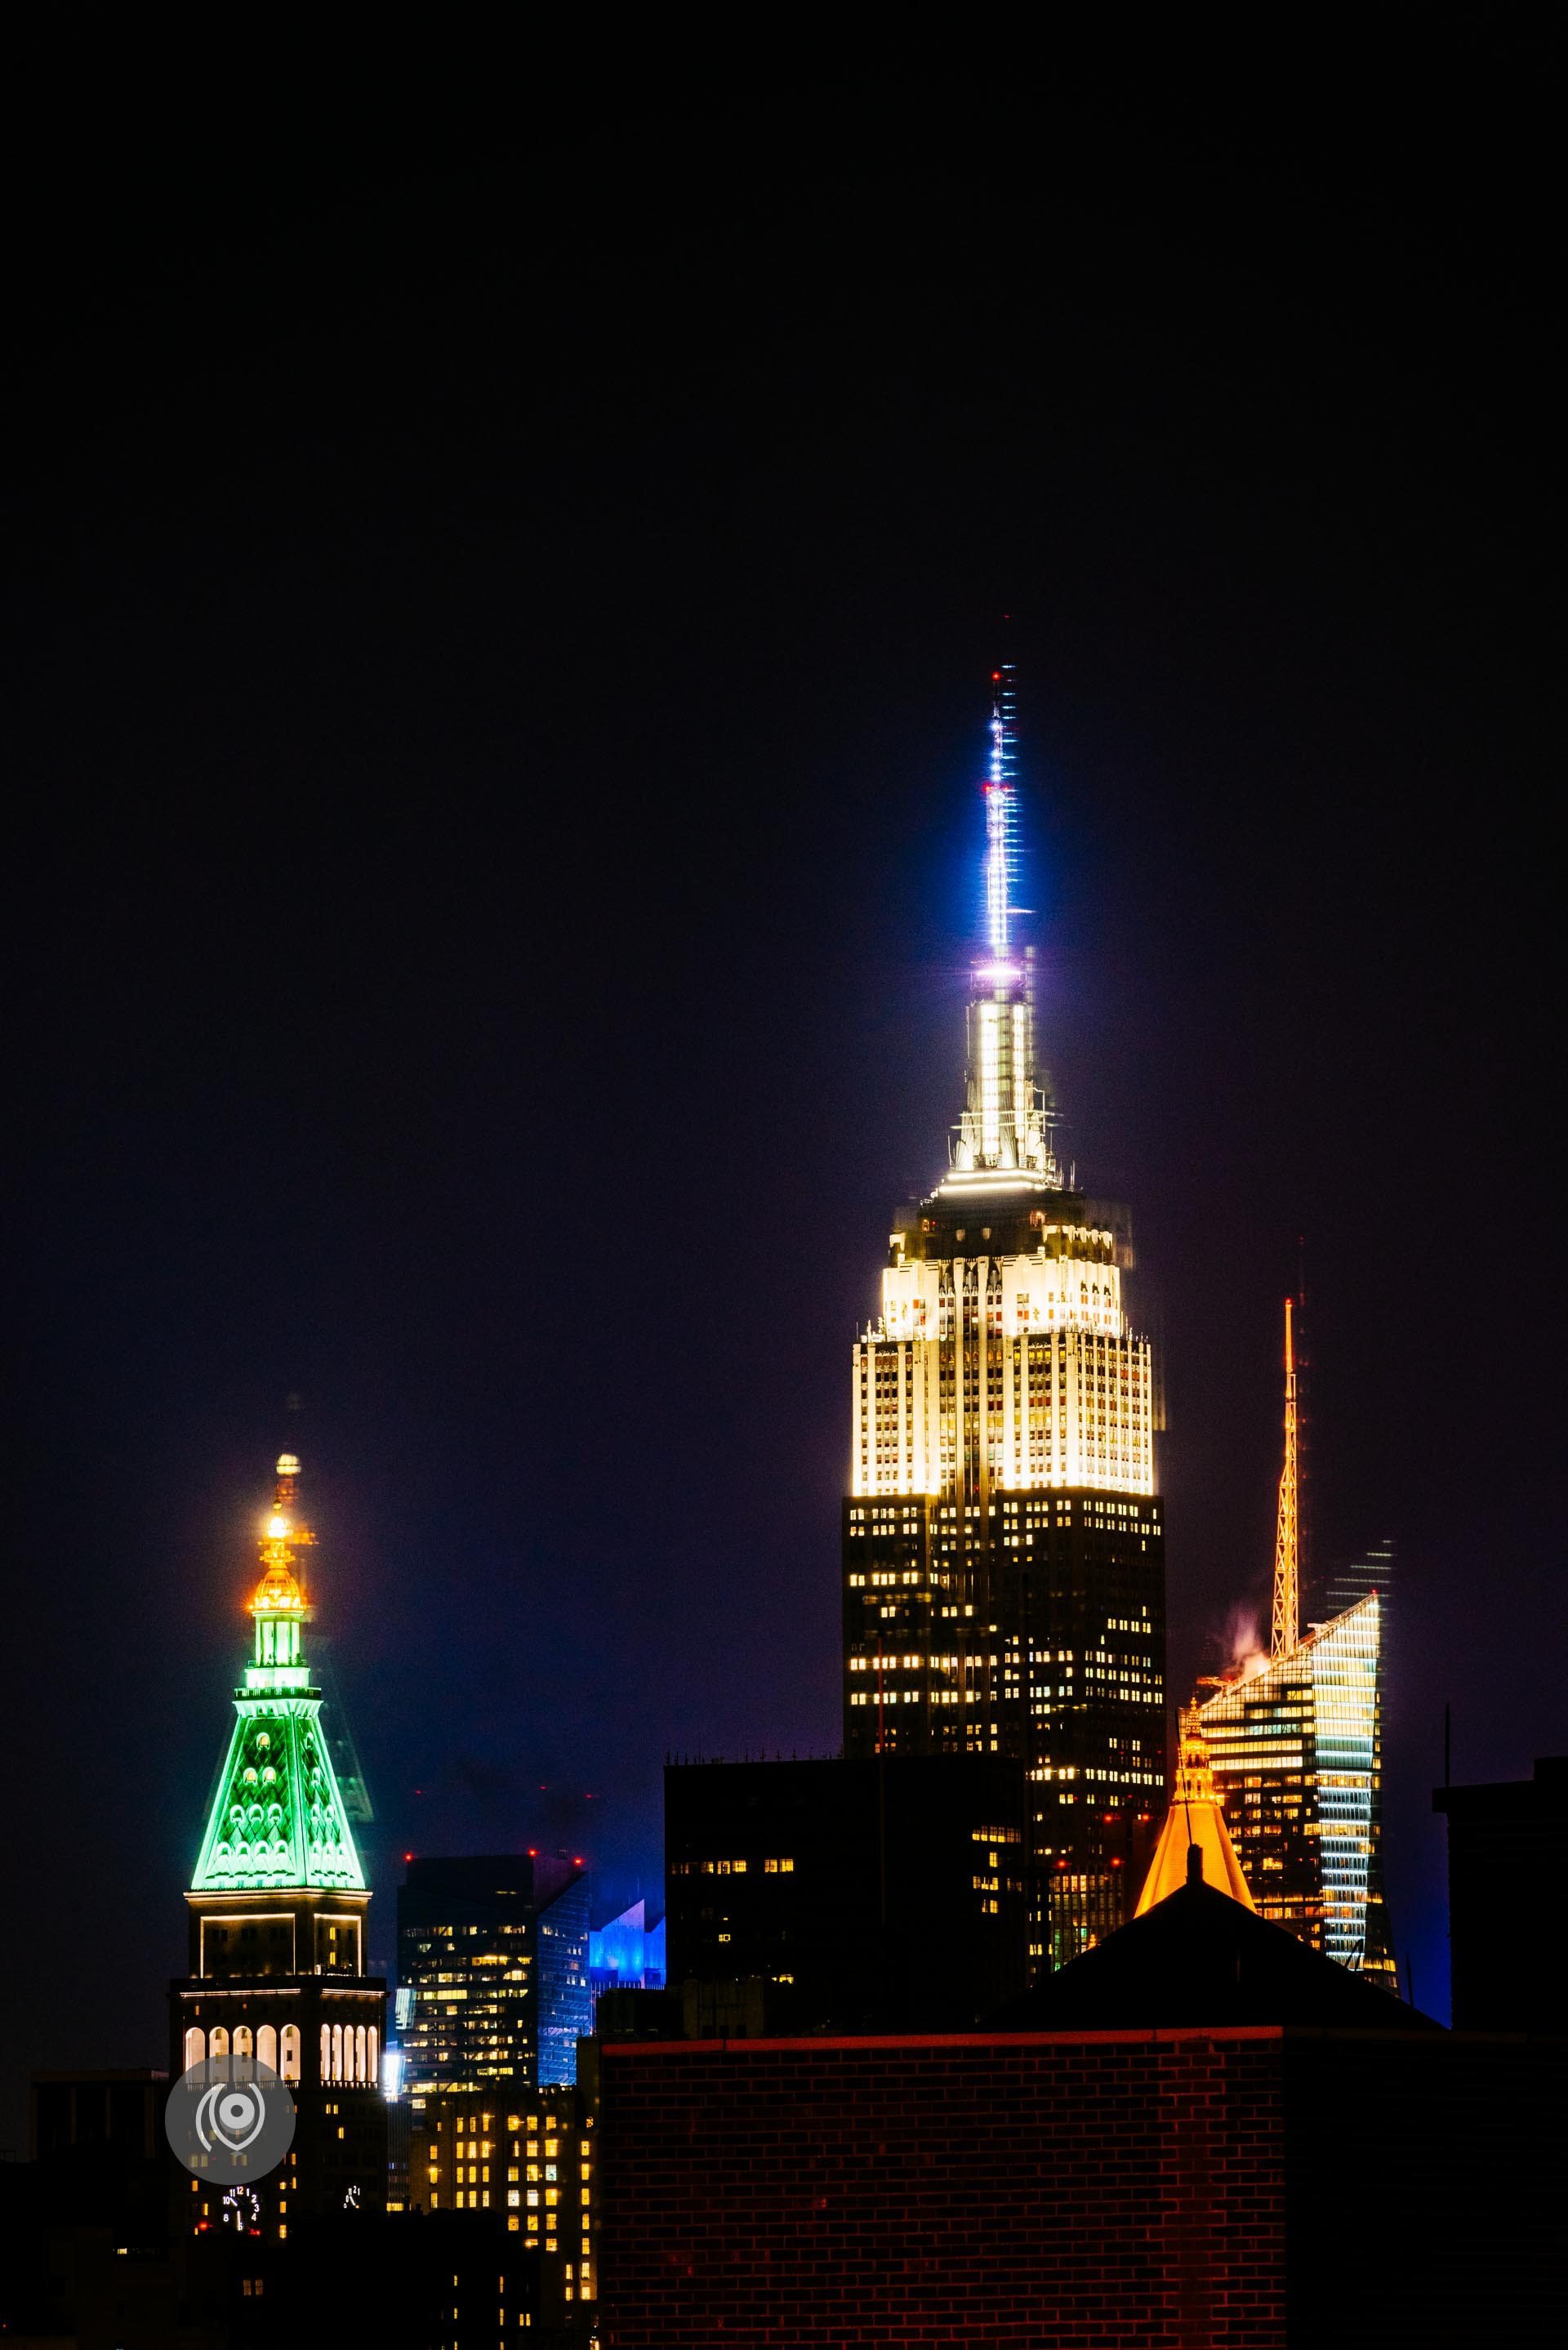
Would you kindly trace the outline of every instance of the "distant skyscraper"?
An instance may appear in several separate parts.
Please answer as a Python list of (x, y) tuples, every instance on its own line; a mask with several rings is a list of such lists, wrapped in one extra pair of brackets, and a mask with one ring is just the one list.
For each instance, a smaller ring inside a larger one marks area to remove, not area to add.
[(849, 1755), (947, 1751), (1014, 1756), (1028, 1769), (1033, 1962), (1060, 1964), (1122, 1920), (1137, 1819), (1164, 1809), (1164, 1534), (1153, 1464), (1156, 1400), (1150, 1343), (1130, 1322), (1122, 1282), (1133, 1261), (1125, 1212), (1087, 1196), (1065, 1177), (1054, 1148), (1054, 1098), (1037, 1059), (1033, 949), (1015, 945), (1012, 889), (1016, 831), (1013, 680), (1010, 664), (994, 672), (981, 951), (969, 1003), (967, 1099), (950, 1146), (949, 1172), (930, 1196), (896, 1220), (878, 1320), (853, 1347), (851, 1476), (843, 1530), (845, 1751)]
[(1333, 1960), (1397, 1989), (1381, 1873), (1381, 1603), (1376, 1586), (1302, 1638), (1299, 1630), (1297, 1404), (1292, 1302), (1286, 1301), (1284, 1331), (1284, 1442), (1277, 1520), (1270, 1658), (1204, 1685), (1212, 1690), (1196, 1714), (1232, 1841), (1258, 1909)]
[(1226, 1681), (1199, 1707), (1199, 1719), (1230, 1833), (1259, 1913), (1286, 1927), (1324, 1955), (1396, 1988), (1381, 1875), (1380, 1601), (1373, 1595), (1328, 1624), (1314, 1627), (1295, 1648), (1253, 1671)]
[(576, 2040), (593, 2028), (588, 1973), (588, 1886), (579, 1864), (566, 1860), (504, 1855), (415, 1859), (398, 1898), (398, 2022), (406, 2093), (415, 2100), (435, 2092), (495, 2092), (514, 2096), (528, 2088), (575, 2081)]
[[(386, 2010), (385, 1983), (365, 1974), (364, 1937), (369, 1895), (321, 1719), (322, 1698), (305, 1657), (302, 1632), (310, 1617), (297, 1554), (315, 1539), (296, 1513), (297, 1458), (284, 1454), (260, 1555), (263, 1575), (250, 1603), (255, 1648), (234, 1700), (237, 1718), (206, 1828), (188, 1901), (191, 1972), (171, 1985), (171, 2074), (205, 2059), (254, 2057), (289, 2084), (298, 2116), (293, 2147), (281, 2168), (258, 2181), (256, 2222), (265, 2234), (286, 2235), (289, 2215), (382, 2208), (386, 2189), (386, 2116), (379, 2085)], [(234, 2220), (219, 2189), (191, 2179), (189, 2228), (199, 2232)]]

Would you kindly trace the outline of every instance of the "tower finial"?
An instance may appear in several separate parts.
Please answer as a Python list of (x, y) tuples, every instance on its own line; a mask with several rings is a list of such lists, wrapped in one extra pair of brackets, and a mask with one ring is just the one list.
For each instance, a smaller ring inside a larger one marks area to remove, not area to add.
[(1184, 1884), (1206, 1882), (1251, 1908), (1255, 1906), (1229, 1834), (1196, 1701), (1182, 1709), (1179, 1717), (1179, 1759), (1170, 1804), (1137, 1908), (1139, 1917)]
[(263, 1574), (250, 1604), (253, 1616), (291, 1615), (296, 1622), (306, 1620), (309, 1612), (297, 1570), (296, 1551), (315, 1544), (312, 1531), (296, 1516), (296, 1488), (302, 1470), (298, 1457), (285, 1451), (276, 1461), (274, 1506), (265, 1523), (259, 1555)]
[(1293, 1299), (1285, 1299), (1285, 1389), (1284, 1456), (1279, 1490), (1271, 1649), (1274, 1659), (1292, 1653), (1299, 1644), (1299, 1524), (1297, 1399), (1293, 1325)]

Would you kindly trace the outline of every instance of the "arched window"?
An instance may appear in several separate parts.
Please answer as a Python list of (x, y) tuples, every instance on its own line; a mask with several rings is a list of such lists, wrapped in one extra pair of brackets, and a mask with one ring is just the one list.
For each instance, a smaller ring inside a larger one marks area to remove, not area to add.
[(277, 2035), (274, 2027), (265, 2023), (257, 2031), (255, 2037), (255, 2054), (257, 2062), (275, 2072), (278, 2071), (277, 2052)]
[(300, 2033), (298, 2027), (291, 2024), (284, 2026), (281, 2036), (281, 2076), (286, 2081), (298, 2082), (300, 2078)]
[(320, 2028), (320, 2081), (324, 2085), (331, 2081), (331, 2037), (330, 2029), (325, 2022)]
[(369, 2085), (376, 2089), (379, 2087), (379, 2035), (375, 2027), (369, 2027), (367, 2035), (367, 2079)]
[(250, 2027), (239, 2026), (234, 2031), (233, 2038), (233, 2053), (235, 2057), (250, 2058), (254, 2054), (253, 2034)]
[(343, 2036), (341, 2025), (334, 2024), (331, 2028), (331, 2079), (335, 2084), (343, 2081)]
[(225, 2028), (219, 2026), (213, 2028), (211, 2033), (209, 2053), (212, 2060), (226, 2059), (229, 2053), (229, 2034)]
[(354, 2076), (358, 2083), (364, 2084), (367, 2080), (367, 2037), (366, 2027), (362, 2024), (356, 2027), (355, 2035), (355, 2068)]
[(187, 2070), (205, 2060), (205, 2033), (201, 2028), (192, 2027), (186, 2032), (184, 2037), (184, 2064)]

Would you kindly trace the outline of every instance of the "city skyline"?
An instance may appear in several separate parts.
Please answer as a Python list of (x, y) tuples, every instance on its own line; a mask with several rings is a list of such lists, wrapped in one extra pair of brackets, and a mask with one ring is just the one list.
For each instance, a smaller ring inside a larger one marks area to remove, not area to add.
[[(1085, 221), (1076, 161), (1015, 209), (950, 177), (804, 195), (799, 269), (765, 239), (659, 275), (582, 227), (545, 235), (533, 194), (413, 141), (366, 177), (349, 148), (278, 210), (129, 170), (64, 188), (13, 394), (17, 899), (13, 914), (15, 1598), (20, 1743), (49, 1800), (17, 1823), (8, 1887), (57, 1890), (60, 1949), (45, 1981), (8, 1978), (11, 2139), (28, 2069), (155, 2055), (213, 1750), (214, 1693), (233, 1681), (259, 1462), (294, 1448), (309, 1464), (325, 1643), (369, 1786), (370, 1962), (388, 1966), (400, 1856), (519, 1843), (626, 1858), (606, 1902), (654, 1891), (662, 1752), (828, 1750), (840, 1735), (838, 1533), (846, 1468), (846, 1355), (877, 1303), (892, 1202), (928, 1191), (952, 1099), (975, 915), (975, 691), (1006, 609), (1021, 688), (1020, 830), (1064, 1159), (1136, 1209), (1147, 1325), (1167, 1371), (1170, 1696), (1267, 1629), (1278, 1477), (1277, 1314), (1310, 1264), (1310, 1478), (1319, 1585), (1397, 1541), (1386, 1728), (1389, 1908), (1429, 2004), (1445, 1963), (1441, 1825), (1428, 1812), (1451, 1700), (1456, 1776), (1510, 1780), (1564, 1744), (1553, 1404), (1544, 1386), (1454, 1375), (1470, 1246), (1500, 1221), (1526, 1238), (1528, 1311), (1555, 1312), (1563, 1247), (1542, 1138), (1555, 1037), (1546, 863), (1527, 852), (1548, 792), (1551, 540), (1542, 510), (1539, 283), (1502, 201), (1479, 243), (1471, 192), (1397, 230), (1340, 178), (1306, 230), (1294, 186), (1241, 207), (1179, 173), (1154, 213)], [(977, 364), (981, 261), (1019, 294), (1006, 365)], [(90, 1898), (60, 1855), (92, 1851)]]

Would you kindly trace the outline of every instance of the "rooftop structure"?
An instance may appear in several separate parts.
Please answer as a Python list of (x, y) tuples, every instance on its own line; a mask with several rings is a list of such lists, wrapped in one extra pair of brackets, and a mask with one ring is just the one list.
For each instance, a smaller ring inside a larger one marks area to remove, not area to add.
[(260, 1547), (261, 1577), (248, 1605), (254, 1626), (254, 1657), (235, 1694), (236, 1722), (192, 1882), (194, 1894), (298, 1888), (364, 1892), (365, 1878), (320, 1718), (323, 1700), (304, 1654), (303, 1628), (311, 1619), (298, 1553), (314, 1545), (315, 1536), (296, 1513), (299, 1461), (287, 1452), (277, 1462), (275, 1500)]
[(1182, 1710), (1179, 1729), (1179, 1756), (1170, 1804), (1137, 1907), (1137, 1917), (1184, 1887), (1192, 1877), (1192, 1853), (1199, 1855), (1200, 1879), (1250, 1908), (1256, 1908), (1228, 1833), (1195, 1703)]
[(1563, 2033), (1564, 1952), (1568, 1950), (1568, 1754), (1537, 1759), (1529, 1781), (1445, 1786), (1434, 1792), (1433, 1808), (1447, 1816), (1452, 2014), (1456, 2029)]

